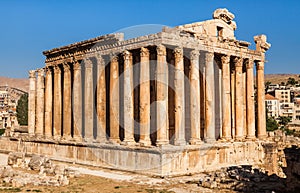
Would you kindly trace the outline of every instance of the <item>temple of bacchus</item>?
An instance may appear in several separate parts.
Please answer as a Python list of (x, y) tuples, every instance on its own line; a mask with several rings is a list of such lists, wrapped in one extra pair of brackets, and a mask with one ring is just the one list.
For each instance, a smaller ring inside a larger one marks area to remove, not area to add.
[[(122, 33), (110, 34), (42, 52), (46, 57), (45, 66), (29, 72), (30, 83), (28, 117), (28, 134), (15, 137), (22, 138), (22, 148), (29, 153), (45, 154), (59, 160), (162, 176), (195, 173), (223, 166), (242, 163), (257, 164), (262, 162), (265, 154), (264, 147), (266, 135), (266, 124), (264, 94), (264, 75), (265, 53), (270, 47), (265, 35), (254, 36), (255, 50), (249, 49), (250, 43), (236, 39), (235, 35), (236, 25), (233, 14), (225, 9), (217, 9), (213, 14), (213, 19), (205, 21), (182, 25), (171, 28), (165, 27), (158, 33), (125, 40)], [(8, 142), (12, 148), (20, 148), (11, 138)]]

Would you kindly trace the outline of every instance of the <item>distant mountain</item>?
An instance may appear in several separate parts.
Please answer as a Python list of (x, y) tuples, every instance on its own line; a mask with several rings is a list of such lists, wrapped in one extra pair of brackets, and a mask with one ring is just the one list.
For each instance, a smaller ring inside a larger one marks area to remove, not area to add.
[(265, 74), (265, 82), (269, 82), (268, 81), (272, 83), (273, 84), (280, 84), (282, 82), (286, 83), (289, 78), (293, 78), (300, 83), (300, 78), (299, 76), (300, 74)]
[(0, 86), (4, 86), (8, 85), (6, 86), (17, 88), (26, 92), (30, 91), (29, 90), (29, 79), (23, 78), (12, 78), (4, 77), (0, 77)]

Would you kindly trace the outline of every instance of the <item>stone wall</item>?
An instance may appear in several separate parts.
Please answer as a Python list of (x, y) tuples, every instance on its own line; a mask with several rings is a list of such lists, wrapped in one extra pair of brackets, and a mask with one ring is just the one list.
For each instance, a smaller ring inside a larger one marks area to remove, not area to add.
[(0, 151), (4, 152), (19, 151), (26, 152), (27, 155), (34, 154), (47, 155), (52, 159), (67, 162), (114, 169), (128, 171), (157, 176), (165, 176), (184, 175), (219, 169), (222, 167), (245, 164), (257, 165), (262, 164), (265, 157), (264, 145), (261, 141), (249, 142), (221, 143), (216, 143), (212, 145), (207, 145), (179, 147), (170, 146), (162, 148), (156, 147), (152, 148), (134, 147), (129, 147), (117, 145), (87, 145), (83, 143), (79, 144), (73, 143), (56, 143), (44, 141), (45, 142), (25, 141), (21, 141), (5, 138), (1, 138), (0, 143)]

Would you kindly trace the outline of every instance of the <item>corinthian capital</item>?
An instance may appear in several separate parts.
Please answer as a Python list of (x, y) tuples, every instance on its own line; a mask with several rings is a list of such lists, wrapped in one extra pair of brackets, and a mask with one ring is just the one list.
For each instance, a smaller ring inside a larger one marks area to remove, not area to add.
[(176, 58), (181, 59), (183, 56), (183, 48), (181, 47), (176, 47), (173, 52), (174, 52), (175, 59)]
[(242, 67), (243, 65), (243, 58), (239, 57), (235, 57), (234, 59), (234, 63), (235, 67)]
[(256, 64), (256, 70), (264, 70), (264, 62), (262, 61), (257, 61)]
[(132, 58), (132, 54), (127, 50), (125, 50), (122, 55), (123, 55), (124, 60), (128, 60)]
[(36, 70), (30, 70), (29, 73), (29, 78), (36, 78)]
[(212, 52), (206, 52), (205, 57), (206, 64), (207, 63), (215, 61), (214, 60), (214, 53)]
[(246, 68), (249, 69), (253, 69), (254, 63), (253, 59), (247, 59), (246, 64)]
[(156, 47), (157, 53), (157, 55), (164, 56), (166, 55), (166, 47), (161, 44)]
[(228, 64), (229, 66), (230, 60), (230, 56), (228, 55), (223, 55), (222, 57), (221, 55), (221, 60), (222, 64), (226, 64), (227, 65)]
[(190, 60), (198, 60), (199, 58), (199, 54), (200, 56), (199, 50), (192, 50), (190, 53)]
[(147, 48), (143, 47), (140, 49), (140, 56), (143, 57), (149, 57), (150, 53), (149, 55), (149, 50)]

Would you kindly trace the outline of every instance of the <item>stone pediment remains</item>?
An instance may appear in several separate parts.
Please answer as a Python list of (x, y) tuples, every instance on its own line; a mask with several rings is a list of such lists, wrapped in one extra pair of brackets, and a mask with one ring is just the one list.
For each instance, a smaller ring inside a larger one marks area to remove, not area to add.
[(234, 14), (231, 13), (225, 8), (221, 9), (218, 9), (214, 11), (213, 16), (214, 19), (220, 19), (224, 21), (229, 24), (230, 24), (235, 17)]

